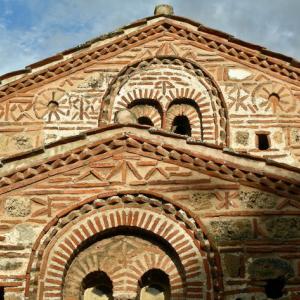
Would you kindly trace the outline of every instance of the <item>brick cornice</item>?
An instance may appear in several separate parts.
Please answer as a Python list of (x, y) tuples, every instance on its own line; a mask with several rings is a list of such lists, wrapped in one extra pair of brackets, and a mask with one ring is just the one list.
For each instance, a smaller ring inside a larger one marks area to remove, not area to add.
[[(90, 158), (118, 150), (125, 151), (139, 155), (149, 157), (172, 164), (176, 164), (214, 177), (271, 192), (282, 196), (300, 199), (300, 170), (283, 165), (276, 165), (267, 160), (250, 157), (241, 157), (233, 155), (221, 149), (217, 149), (192, 142), (192, 143), (182, 140), (178, 143), (176, 134), (168, 134), (165, 138), (163, 133), (155, 131), (152, 134), (147, 131), (145, 126), (128, 126), (109, 126), (90, 132), (85, 138), (81, 135), (82, 142), (81, 146), (53, 156), (42, 160), (37, 163), (26, 164), (22, 162), (22, 156), (17, 157), (12, 160), (24, 166), (16, 169), (14, 164), (8, 161), (10, 168), (14, 166), (14, 171), (3, 175), (0, 180), (0, 194), (6, 193), (12, 190), (17, 189), (44, 179), (50, 176), (75, 168), (82, 166), (87, 164)], [(39, 161), (41, 158), (40, 153), (32, 156), (29, 161)], [(59, 145), (55, 145), (52, 152), (57, 153), (55, 147), (59, 149)], [(88, 136), (93, 136), (92, 141), (88, 139)]]
[[(48, 60), (44, 60), (45, 68), (37, 72), (32, 73), (28, 73), (28, 69), (24, 70), (24, 76), (1, 87), (0, 90), (0, 100), (4, 100), (20, 91), (25, 91), (36, 86), (42, 82), (45, 83), (78, 70), (101, 59), (106, 59), (121, 52), (146, 42), (156, 37), (156, 35), (165, 33), (172, 34), (181, 39), (185, 39), (196, 45), (200, 44), (208, 49), (217, 51), (220, 55), (258, 69), (263, 71), (299, 86), (300, 84), (300, 69), (297, 62), (293, 60), (282, 59), (278, 54), (275, 54), (261, 47), (252, 45), (235, 39), (231, 36), (225, 34), (219, 35), (217, 31), (209, 30), (209, 28), (200, 25), (197, 30), (193, 30), (176, 22), (176, 19), (165, 18), (125, 35), (118, 37), (113, 41), (100, 46), (83, 50), (79, 53), (74, 53), (72, 57), (63, 61), (58, 61), (58, 63), (47, 67), (48, 63), (53, 61), (53, 57)], [(57, 59), (62, 58), (58, 54)], [(15, 72), (11, 75), (15, 76)]]

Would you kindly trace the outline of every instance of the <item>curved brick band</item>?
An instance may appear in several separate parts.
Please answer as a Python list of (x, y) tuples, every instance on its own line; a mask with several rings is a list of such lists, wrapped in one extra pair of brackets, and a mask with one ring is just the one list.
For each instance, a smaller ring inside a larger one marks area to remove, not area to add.
[[(51, 227), (47, 234), (40, 237), (42, 243), (36, 245), (31, 267), (28, 268), (31, 289), (29, 291), (29, 279), (27, 283), (26, 296), (27, 300), (36, 297), (40, 299), (61, 299), (63, 291), (65, 295), (64, 299), (79, 299), (74, 296), (74, 292), (78, 288), (78, 284), (89, 272), (89, 268), (79, 276), (78, 281), (73, 283), (68, 291), (68, 285), (63, 286), (69, 266), (77, 254), (93, 243), (99, 235), (113, 229), (114, 235), (118, 235), (118, 230), (124, 228), (138, 229), (156, 237), (155, 239), (162, 240), (174, 250), (184, 271), (180, 274), (165, 254), (162, 259), (148, 260), (147, 266), (135, 266), (135, 275), (130, 279), (131, 285), (125, 285), (117, 292), (122, 295), (128, 287), (133, 294), (137, 292), (137, 280), (146, 270), (159, 268), (170, 275), (170, 281), (172, 292), (172, 299), (202, 299), (211, 297), (214, 289), (219, 283), (212, 284), (210, 271), (211, 267), (217, 270), (217, 266), (211, 266), (207, 263), (214, 260), (201, 230), (193, 219), (186, 214), (183, 210), (175, 207), (170, 203), (140, 195), (125, 195), (121, 196), (114, 196), (107, 199), (97, 199), (90, 203), (82, 206), (59, 219), (56, 225)], [(105, 269), (116, 283), (115, 274), (110, 270)]]
[[(115, 104), (115, 99), (121, 89), (133, 75), (144, 70), (148, 67), (158, 66), (160, 68), (164, 66), (177, 67), (181, 67), (200, 83), (206, 91), (208, 99), (202, 97), (200, 93), (196, 95), (195, 102), (199, 107), (203, 118), (203, 122), (213, 124), (212, 136), (207, 136), (207, 141), (218, 144), (228, 144), (228, 117), (226, 104), (220, 88), (212, 77), (204, 70), (194, 62), (186, 59), (170, 56), (161, 56), (136, 62), (126, 67), (117, 75), (108, 88), (104, 96), (100, 111), (99, 120), (99, 125), (109, 122), (112, 117), (113, 108)], [(186, 98), (194, 90), (190, 89), (187, 90), (183, 89), (184, 94), (179, 93), (173, 97), (180, 98)], [(210, 118), (213, 116), (212, 121)]]
[(160, 128), (162, 124), (162, 120), (161, 116), (159, 112), (155, 107), (148, 105), (136, 105), (131, 108), (130, 111), (134, 113), (138, 120), (141, 117), (148, 117), (152, 122), (154, 127)]
[[(140, 288), (139, 283), (143, 275), (149, 270), (158, 269), (168, 274), (170, 282), (170, 287), (172, 299), (184, 299), (186, 292), (185, 286), (187, 281), (181, 275), (182, 266), (180, 262), (176, 257), (168, 255), (168, 253), (158, 247), (153, 240), (149, 241), (145, 241), (140, 237), (136, 237), (127, 233), (126, 235), (113, 236), (102, 240), (84, 250), (75, 258), (70, 267), (65, 278), (63, 295), (65, 299), (77, 299), (81, 292), (81, 285), (84, 278), (89, 274), (99, 271), (105, 272), (112, 282), (114, 298), (127, 297), (125, 298), (135, 299)], [(100, 221), (101, 219), (96, 216), (91, 219)], [(79, 228), (75, 233), (81, 237)], [(147, 231), (142, 231), (143, 237), (147, 235)], [(61, 250), (64, 257), (66, 252)], [(50, 274), (54, 275), (53, 269)], [(59, 278), (59, 273), (55, 272)], [(54, 262), (53, 266), (58, 265)], [(50, 288), (46, 286), (45, 289)]]

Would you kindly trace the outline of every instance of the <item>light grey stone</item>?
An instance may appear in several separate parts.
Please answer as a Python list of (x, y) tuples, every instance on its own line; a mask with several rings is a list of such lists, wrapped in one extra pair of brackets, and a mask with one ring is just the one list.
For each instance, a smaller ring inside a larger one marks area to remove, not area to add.
[(32, 226), (34, 225), (23, 223), (25, 224), (19, 224), (14, 227), (11, 231), (5, 234), (5, 241), (7, 244), (20, 245), (27, 247), (33, 246), (32, 245), (36, 238), (39, 231), (39, 228), (36, 226)]
[(30, 214), (31, 210), (31, 204), (30, 199), (26, 198), (18, 197), (12, 197), (5, 200), (5, 210), (7, 214), (8, 215), (14, 217), (24, 217)]

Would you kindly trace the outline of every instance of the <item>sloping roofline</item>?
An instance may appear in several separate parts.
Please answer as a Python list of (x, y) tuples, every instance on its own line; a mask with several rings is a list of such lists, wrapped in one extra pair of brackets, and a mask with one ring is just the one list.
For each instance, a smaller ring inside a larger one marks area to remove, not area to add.
[[(25, 75), (33, 72), (38, 68), (40, 68), (49, 64), (58, 63), (64, 60), (68, 55), (77, 53), (83, 50), (91, 47), (94, 43), (102, 41), (125, 34), (126, 30), (136, 28), (145, 25), (150, 21), (163, 18), (182, 22), (197, 27), (198, 33), (205, 33), (227, 41), (241, 47), (256, 51), (257, 55), (261, 59), (269, 60), (267, 58), (275, 59), (277, 63), (284, 65), (284, 68), (292, 68), (291, 72), (299, 73), (290, 78), (299, 82), (300, 76), (300, 62), (294, 58), (285, 55), (280, 53), (274, 52), (262, 46), (247, 42), (234, 37), (234, 36), (218, 30), (205, 26), (200, 23), (184, 17), (169, 15), (160, 15), (156, 16), (152, 16), (140, 19), (134, 22), (124, 26), (117, 30), (97, 37), (78, 45), (31, 64), (22, 69), (7, 73), (0, 76), (0, 86), (2, 81), (7, 80), (16, 76), (20, 79), (20, 75)], [(287, 76), (283, 70), (279, 73), (284, 76)], [(273, 71), (279, 72), (275, 67)]]
[(235, 153), (228, 149), (199, 142), (180, 135), (142, 125), (124, 124), (114, 124), (87, 131), (76, 136), (63, 139), (56, 142), (31, 151), (3, 159), (0, 181), (0, 194), (8, 192), (16, 188), (30, 184), (56, 174), (63, 168), (83, 165), (88, 158), (116, 149), (122, 148), (124, 150), (177, 164), (203, 172), (209, 175), (240, 184), (257, 188), (278, 194), (282, 196), (300, 200), (300, 169), (266, 159)]

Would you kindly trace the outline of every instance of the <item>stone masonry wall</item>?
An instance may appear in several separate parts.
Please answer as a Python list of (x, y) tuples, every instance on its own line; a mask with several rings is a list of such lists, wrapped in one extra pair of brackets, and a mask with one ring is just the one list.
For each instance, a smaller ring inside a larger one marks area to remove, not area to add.
[[(131, 128), (137, 135), (125, 138), (121, 133), (109, 137), (109, 130), (90, 137), (91, 141), (67, 157), (59, 155), (50, 163), (43, 162), (41, 169), (51, 165), (51, 171), (1, 187), (0, 284), (5, 286), (5, 299), (24, 299), (24, 293), (32, 300), (36, 292), (43, 293), (47, 299), (58, 299), (68, 256), (81, 251), (81, 244), (89, 240), (91, 235), (105, 232), (105, 228), (115, 228), (111, 235), (125, 234), (117, 227), (128, 228), (134, 224), (141, 230), (146, 230), (170, 241), (185, 266), (187, 274), (195, 274), (198, 284), (190, 292), (207, 300), (213, 294), (221, 299), (266, 299), (265, 287), (270, 280), (285, 279), (284, 294), (290, 296), (300, 294), (299, 220), (299, 201), (297, 195), (280, 193), (279, 185), (277, 190), (251, 187), (229, 180), (229, 169), (224, 176), (224, 166), (215, 174), (217, 166), (212, 163), (214, 154), (222, 158), (220, 150), (210, 149), (210, 158), (206, 157), (198, 146), (188, 146), (184, 140), (164, 137), (165, 146), (158, 136), (148, 134), (148, 138), (141, 138), (142, 128), (138, 131)], [(237, 158), (232, 166), (230, 162), (224, 163), (228, 169), (241, 163)], [(188, 227), (184, 231), (174, 229), (181, 224)], [(198, 255), (193, 253), (191, 246), (195, 242)], [(173, 229), (178, 238), (173, 237), (168, 228)], [(155, 258), (153, 264), (142, 262), (150, 268), (155, 266)], [(184, 152), (184, 147), (195, 149)], [(201, 253), (198, 261), (192, 260)], [(131, 279), (138, 280), (140, 273)], [(241, 175), (237, 168), (233, 173)], [(158, 243), (160, 239), (156, 238), (152, 243)], [(124, 285), (118, 291), (124, 293)], [(253, 168), (258, 162), (252, 161)], [(176, 149), (171, 151), (171, 143)], [(182, 293), (177, 298), (183, 299)], [(253, 180), (254, 174), (248, 176)], [(155, 217), (158, 212), (159, 220)], [(204, 161), (207, 166), (203, 168)]]
[[(204, 33), (194, 24), (162, 18), (127, 28), (120, 36), (111, 36), (77, 52), (67, 54), (57, 62), (32, 66), (32, 72), (2, 79), (0, 87), (0, 153), (4, 163), (0, 180), (0, 296), (5, 292), (5, 300), (40, 299), (80, 299), (83, 279), (96, 268), (105, 270), (114, 284), (113, 296), (117, 299), (134, 299), (142, 291), (141, 278), (148, 270), (159, 269), (170, 275), (170, 293), (172, 300), (197, 299), (264, 300), (277, 288), (283, 299), (300, 299), (299, 171), (292, 167), (299, 166), (300, 151), (299, 110), (300, 91), (296, 67), (294, 71), (278, 59), (264, 56), (259, 52), (210, 33)], [(174, 130), (173, 120), (178, 116), (187, 116), (191, 127), (191, 137), (167, 133)], [(149, 118), (154, 128), (132, 125), (124, 128), (111, 123), (121, 120), (120, 113), (135, 124), (142, 117)], [(116, 262), (117, 268), (105, 260), (97, 247), (103, 247)], [(264, 158), (256, 159), (248, 155)]]

